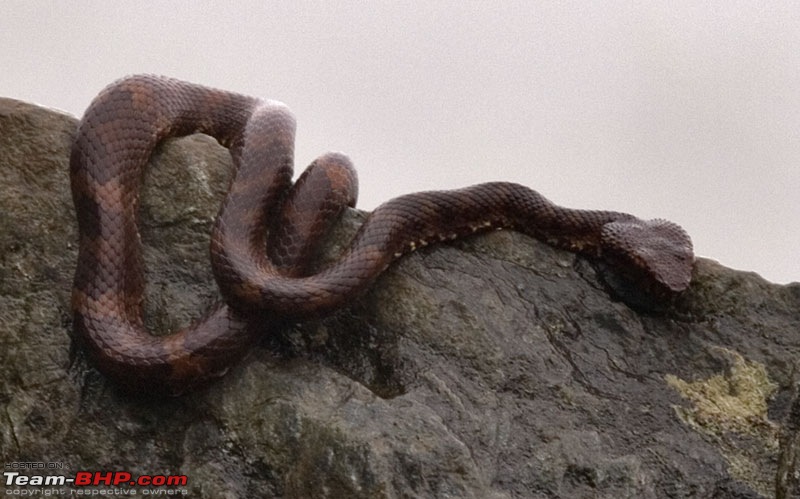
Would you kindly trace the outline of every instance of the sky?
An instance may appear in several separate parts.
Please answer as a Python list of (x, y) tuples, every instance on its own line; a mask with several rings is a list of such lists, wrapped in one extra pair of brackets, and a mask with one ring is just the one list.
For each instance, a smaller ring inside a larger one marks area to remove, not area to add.
[(737, 269), (753, 271), (776, 283), (800, 282), (800, 10), (793, 1), (550, 2), (384, 1), (277, 2), (261, 1), (79, 1), (3, 0), (0, 4), (0, 95), (33, 102), (80, 116), (96, 93), (114, 80), (131, 73), (157, 73), (286, 103), (297, 116), (296, 173), (325, 151), (343, 151), (352, 158), (360, 175), (360, 208), (371, 209), (394, 196), (414, 191), (452, 188), (504, 179), (528, 185), (564, 207), (619, 210), (644, 218), (667, 218), (682, 225), (692, 236), (696, 253)]

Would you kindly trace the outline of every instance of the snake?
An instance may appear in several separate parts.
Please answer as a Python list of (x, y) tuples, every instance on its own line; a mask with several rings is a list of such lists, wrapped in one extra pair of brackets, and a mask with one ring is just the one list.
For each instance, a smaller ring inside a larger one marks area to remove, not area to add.
[[(340, 257), (318, 269), (312, 264), (326, 233), (347, 206), (355, 207), (358, 185), (353, 163), (342, 153), (326, 153), (315, 160), (293, 184), (295, 117), (284, 104), (162, 76), (134, 74), (111, 83), (94, 98), (79, 123), (70, 154), (70, 181), (78, 228), (78, 254), (71, 299), (74, 331), (97, 369), (127, 391), (178, 394), (219, 377), (251, 350), (274, 321), (323, 316), (346, 306), (398, 258), (423, 246), (496, 229), (514, 230), (613, 266), (643, 293), (672, 297), (689, 287), (694, 257), (691, 239), (683, 227), (663, 219), (643, 220), (627, 213), (563, 208), (526, 186), (508, 182), (489, 182), (458, 189), (410, 193), (387, 201), (371, 212)], [(143, 322), (145, 279), (138, 224), (139, 194), (145, 169), (156, 147), (166, 138), (206, 133), (229, 150), (233, 165), (232, 180), (211, 230), (210, 263), (222, 298), (189, 326), (165, 335), (150, 334)]]

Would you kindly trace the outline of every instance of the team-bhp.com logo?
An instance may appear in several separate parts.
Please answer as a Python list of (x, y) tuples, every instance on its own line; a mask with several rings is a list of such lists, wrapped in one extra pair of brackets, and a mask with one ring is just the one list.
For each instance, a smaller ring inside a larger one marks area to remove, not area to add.
[(163, 496), (186, 495), (187, 475), (137, 475), (124, 471), (103, 472), (93, 471), (77, 471), (73, 477), (58, 475), (52, 475), (38, 474), (26, 475), (16, 471), (4, 471), (4, 477), (3, 481), (6, 487), (6, 495), (25, 497), (38, 496), (113, 495), (150, 495)]

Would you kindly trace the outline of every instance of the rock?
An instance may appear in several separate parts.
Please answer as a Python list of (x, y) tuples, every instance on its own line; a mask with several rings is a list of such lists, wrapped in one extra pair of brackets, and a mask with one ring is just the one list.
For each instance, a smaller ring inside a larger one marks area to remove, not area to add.
[[(498, 232), (421, 250), (393, 265), (365, 295), (331, 317), (294, 324), (275, 324), (274, 333), (211, 387), (172, 399), (134, 399), (119, 391), (71, 348), (70, 286), (76, 258), (76, 231), (68, 178), (68, 155), (76, 118), (10, 99), (0, 99), (0, 332), (4, 348), (0, 354), (0, 453), (7, 473), (73, 475), (79, 471), (123, 471), (138, 475), (187, 475), (188, 483), (173, 489), (197, 497), (374, 498), (425, 497), (479, 498), (756, 497), (799, 494), (794, 460), (800, 405), (796, 405), (796, 358), (800, 348), (800, 284), (774, 285), (754, 274), (730, 270), (706, 258), (697, 260), (692, 287), (663, 312), (637, 312), (609, 293), (590, 262), (513, 232)], [(228, 153), (208, 137), (198, 136), (166, 142), (155, 154), (144, 186), (142, 217), (148, 275), (147, 326), (162, 334), (187, 324), (218, 298), (208, 264), (208, 232), (228, 180)], [(336, 230), (326, 257), (337, 254), (365, 216), (351, 210)], [(63, 464), (63, 470), (18, 469), (22, 462)]]

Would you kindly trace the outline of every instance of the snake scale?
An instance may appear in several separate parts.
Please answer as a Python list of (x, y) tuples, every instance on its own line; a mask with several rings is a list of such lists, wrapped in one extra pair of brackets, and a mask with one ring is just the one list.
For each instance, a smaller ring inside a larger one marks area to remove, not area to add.
[[(390, 200), (373, 211), (341, 258), (316, 273), (309, 273), (310, 261), (324, 233), (347, 205), (354, 206), (358, 182), (349, 159), (333, 152), (319, 158), (292, 184), (295, 121), (290, 111), (282, 104), (159, 76), (134, 74), (107, 86), (91, 103), (79, 125), (70, 158), (71, 185), (79, 229), (79, 252), (72, 297), (75, 330), (98, 369), (128, 390), (162, 390), (176, 395), (222, 374), (251, 348), (263, 331), (265, 318), (302, 317), (336, 311), (368, 286), (393, 260), (420, 246), (491, 229), (509, 228), (615, 266), (645, 292), (673, 295), (688, 287), (694, 257), (690, 238), (680, 226), (661, 219), (644, 221), (625, 213), (567, 209), (554, 204), (526, 186), (503, 182), (487, 183), (456, 190), (412, 193)], [(153, 336), (143, 326), (144, 269), (137, 221), (141, 178), (152, 152), (163, 138), (205, 133), (230, 150), (234, 166), (233, 180), (211, 232), (211, 263), (223, 300), (188, 328), (165, 336)]]

